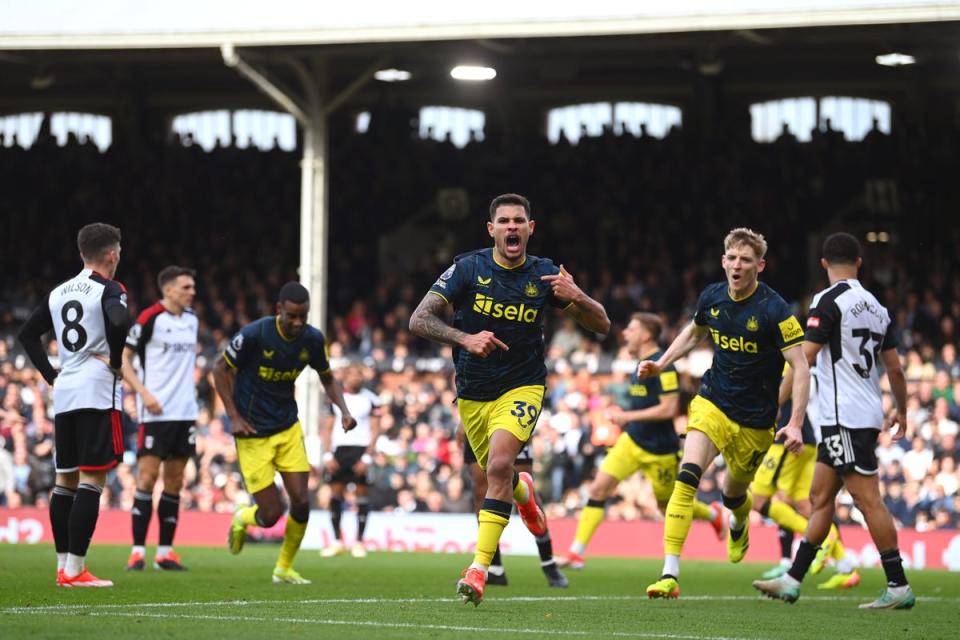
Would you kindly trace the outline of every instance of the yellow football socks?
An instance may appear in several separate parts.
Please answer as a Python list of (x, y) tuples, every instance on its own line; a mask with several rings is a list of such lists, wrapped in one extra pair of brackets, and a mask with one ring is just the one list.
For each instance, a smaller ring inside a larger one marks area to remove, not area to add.
[(711, 521), (716, 515), (711, 515), (712, 511), (709, 505), (699, 501), (694, 501), (692, 515), (693, 513), (693, 519), (700, 520)]
[(839, 560), (845, 557), (845, 548), (840, 538), (838, 529), (835, 524), (831, 524), (831, 530), (830, 535), (834, 536), (834, 542), (831, 551), (831, 557), (835, 560)]
[(575, 542), (586, 547), (589, 543), (604, 518), (604, 510), (603, 506), (596, 506), (589, 503), (584, 508), (579, 519), (576, 531), (575, 538)]
[(518, 504), (525, 505), (528, 501), (530, 496), (526, 483), (518, 481), (516, 485), (513, 489), (513, 498)]
[(475, 555), (473, 563), (485, 567), (489, 566), (496, 551), (502, 532), (509, 521), (512, 505), (508, 503), (488, 498), (484, 500), (483, 506), (478, 515), (479, 528)]
[(741, 525), (749, 524), (749, 517), (752, 506), (752, 493), (748, 490), (744, 497), (743, 503), (731, 509), (731, 511), (738, 526), (738, 530)]
[(291, 567), (294, 559), (299, 549), (307, 527), (307, 522), (300, 523), (288, 515), (285, 528), (285, 532), (276, 567), (282, 569), (287, 569)]
[(242, 523), (249, 526), (258, 526), (256, 519), (256, 514), (258, 510), (258, 505), (251, 505), (239, 511), (238, 516)]
[(787, 503), (772, 498), (769, 507), (768, 514), (771, 519), (782, 527), (795, 533), (804, 533), (807, 527), (808, 521)]
[(675, 485), (665, 513), (664, 536), (664, 553), (671, 555), (680, 556), (691, 524), (697, 487), (678, 480)]

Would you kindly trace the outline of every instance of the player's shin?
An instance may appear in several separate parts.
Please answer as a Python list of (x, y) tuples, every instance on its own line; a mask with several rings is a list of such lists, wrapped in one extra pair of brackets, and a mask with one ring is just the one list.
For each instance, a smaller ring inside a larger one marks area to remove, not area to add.
[(342, 542), (342, 536), (341, 523), (344, 500), (342, 496), (335, 496), (330, 499), (329, 507), (331, 524), (334, 532), (334, 538), (336, 542)]
[(143, 547), (145, 547), (148, 528), (153, 512), (153, 503), (152, 494), (146, 491), (137, 490), (134, 495), (134, 502), (132, 510), (132, 525), (133, 543), (134, 547), (139, 549), (140, 554), (144, 555)]
[(749, 524), (749, 515), (752, 508), (752, 495), (748, 490), (745, 495), (732, 497), (725, 495), (722, 496), (724, 506), (731, 511), (732, 515), (731, 529), (737, 531), (741, 530)]
[(664, 529), (664, 553), (669, 556), (680, 556), (691, 525), (693, 513), (693, 506), (702, 471), (698, 464), (684, 463), (681, 467), (670, 499), (666, 509)]
[(369, 514), (370, 508), (369, 498), (365, 496), (358, 496), (356, 500), (357, 508), (357, 524), (358, 528), (357, 537), (357, 542), (361, 542), (363, 540)]
[(292, 506), (287, 518), (284, 536), (276, 566), (280, 569), (289, 569), (292, 565), (305, 534), (309, 517), (309, 506), (296, 507)]
[(574, 553), (581, 556), (585, 553), (586, 548), (605, 516), (605, 501), (601, 500), (589, 499), (581, 514), (580, 518), (577, 525), (574, 542), (571, 546), (570, 550)]
[(49, 504), (49, 514), (58, 562), (58, 570), (64, 569), (69, 549), (69, 523), (71, 511), (76, 494), (75, 490), (58, 485), (53, 489)]
[(171, 550), (177, 526), (180, 504), (179, 495), (164, 492), (161, 495), (157, 510), (158, 517), (160, 521), (159, 542), (158, 555), (162, 557), (166, 555)]
[(486, 498), (478, 515), (479, 527), (475, 556), (472, 566), (486, 570), (490, 565), (504, 528), (508, 523), (512, 507), (510, 503), (492, 499)]
[(79, 575), (85, 567), (85, 557), (98, 520), (100, 498), (102, 491), (102, 487), (88, 482), (81, 482), (78, 487), (69, 518), (69, 546), (65, 569), (67, 576), (72, 577)]
[(819, 549), (819, 545), (812, 544), (804, 537), (800, 543), (794, 557), (793, 563), (787, 574), (790, 577), (798, 583), (802, 582)]

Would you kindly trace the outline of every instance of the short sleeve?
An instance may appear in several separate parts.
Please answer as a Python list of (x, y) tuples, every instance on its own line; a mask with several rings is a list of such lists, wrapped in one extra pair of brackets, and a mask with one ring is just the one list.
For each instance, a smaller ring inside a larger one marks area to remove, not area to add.
[(243, 328), (231, 338), (230, 342), (224, 352), (223, 357), (227, 364), (234, 368), (240, 368), (249, 362), (257, 352), (258, 349), (259, 337), (257, 328), (253, 323)]
[(131, 326), (126, 339), (126, 346), (138, 352), (142, 340), (145, 341), (143, 327), (139, 320)]
[(661, 373), (658, 378), (658, 383), (660, 387), (660, 396), (676, 393), (679, 391), (679, 384), (678, 375), (676, 370), (672, 365)]
[(897, 348), (900, 344), (899, 336), (895, 325), (893, 321), (888, 324), (881, 346), (881, 351), (886, 351)]
[(840, 311), (834, 300), (825, 301), (821, 299), (810, 311), (807, 319), (805, 339), (816, 344), (826, 344), (829, 340), (833, 328), (840, 319)]
[(803, 327), (782, 298), (776, 295), (770, 303), (770, 319), (777, 324), (773, 332), (774, 339), (780, 350), (785, 350), (800, 344), (804, 341), (804, 332)]
[(311, 345), (310, 354), (311, 355), (310, 366), (321, 375), (330, 372), (331, 368), (329, 361), (328, 347), (322, 333), (317, 336), (315, 344)]
[(706, 326), (708, 323), (708, 294), (709, 288), (702, 291), (699, 295), (693, 320), (698, 326)]
[(429, 290), (429, 292), (439, 296), (449, 304), (451, 304), (458, 300), (466, 291), (469, 286), (469, 270), (462, 260), (451, 264), (449, 268), (443, 272)]

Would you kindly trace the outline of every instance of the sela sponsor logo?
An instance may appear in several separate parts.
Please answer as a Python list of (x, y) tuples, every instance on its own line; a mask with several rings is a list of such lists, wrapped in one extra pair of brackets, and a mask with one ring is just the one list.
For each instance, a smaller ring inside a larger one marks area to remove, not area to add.
[(503, 319), (530, 324), (534, 323), (538, 320), (540, 308), (532, 307), (523, 304), (515, 305), (496, 302), (493, 297), (477, 293), (472, 308), (474, 312), (497, 319)]
[(740, 336), (733, 337), (724, 335), (717, 330), (711, 328), (710, 331), (715, 346), (721, 350), (735, 352), (743, 352), (753, 354), (758, 354), (758, 343), (755, 341), (747, 340)]
[(299, 368), (295, 368), (290, 370), (283, 370), (270, 367), (260, 366), (258, 369), (258, 374), (261, 379), (270, 382), (285, 382), (294, 381), (303, 370)]

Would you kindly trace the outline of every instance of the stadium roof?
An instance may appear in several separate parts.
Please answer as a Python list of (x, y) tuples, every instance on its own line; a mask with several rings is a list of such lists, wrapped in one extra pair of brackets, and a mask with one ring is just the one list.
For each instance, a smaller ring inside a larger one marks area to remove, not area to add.
[(902, 23), (960, 19), (960, 4), (952, 0), (671, 0), (600, 0), (568, 4), (551, 0), (490, 0), (472, 3), (437, 0), (412, 0), (401, 3), (377, 3), (375, 11), (365, 2), (316, 2), (309, 0), (236, 1), (232, 0), (166, 0), (160, 3), (143, 3), (124, 0), (90, 0), (80, 3), (70, 0), (0, 0), (0, 49), (41, 49), (207, 47), (229, 42), (239, 46), (415, 41), (456, 39), (604, 35), (720, 30)]
[[(673, 0), (669, 2), (598, 0), (573, 7), (551, 0), (492, 0), (474, 5), (426, 0), (379, 4), (375, 13), (364, 3), (320, 3), (304, 0), (257, 2), (174, 0), (150, 4), (113, 0), (0, 1), (0, 114), (37, 110), (71, 110), (110, 113), (136, 105), (156, 115), (215, 108), (274, 108), (272, 103), (222, 61), (220, 45), (236, 45), (245, 58), (290, 87), (302, 86), (292, 63), (301, 64), (320, 77), (330, 97), (353, 87), (347, 107), (359, 111), (384, 98), (408, 105), (444, 104), (535, 113), (551, 106), (596, 100), (645, 100), (690, 104), (702, 79), (717, 78), (729, 95), (796, 95), (798, 91), (893, 98), (913, 92), (918, 84), (960, 94), (960, 2), (928, 0)], [(456, 64), (471, 62), (494, 66), (498, 73), (495, 82), (470, 85), (452, 80), (448, 71)], [(378, 82), (359, 83), (379, 65), (410, 70), (412, 80), (387, 86)], [(874, 56), (897, 51), (916, 56), (916, 66), (894, 69), (877, 66)]]

